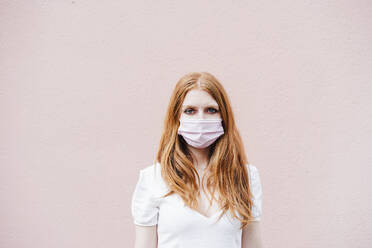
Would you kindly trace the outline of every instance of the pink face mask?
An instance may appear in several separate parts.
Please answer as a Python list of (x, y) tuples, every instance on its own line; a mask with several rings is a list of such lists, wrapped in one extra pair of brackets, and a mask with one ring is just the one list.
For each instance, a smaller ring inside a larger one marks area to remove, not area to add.
[(214, 119), (188, 119), (180, 118), (180, 125), (178, 129), (178, 134), (182, 135), (185, 141), (191, 146), (198, 148), (205, 148), (212, 144), (220, 136), (225, 133), (222, 124), (222, 118)]

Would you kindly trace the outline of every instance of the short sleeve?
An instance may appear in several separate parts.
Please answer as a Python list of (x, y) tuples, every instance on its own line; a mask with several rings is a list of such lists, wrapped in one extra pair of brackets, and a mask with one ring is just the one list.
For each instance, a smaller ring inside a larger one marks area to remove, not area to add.
[(252, 220), (256, 221), (260, 221), (262, 212), (262, 187), (260, 178), (258, 170), (254, 165), (250, 164), (248, 167), (248, 171), (250, 183), (250, 189), (252, 194), (252, 198), (253, 204), (252, 211), (254, 219)]
[(152, 183), (153, 183), (151, 175), (151, 170), (142, 169), (140, 170), (138, 179), (136, 184), (135, 189), (132, 195), (131, 206), (131, 213), (133, 218), (134, 224), (144, 226), (152, 226), (158, 224), (158, 213), (159, 211), (158, 202), (154, 196), (152, 188)]

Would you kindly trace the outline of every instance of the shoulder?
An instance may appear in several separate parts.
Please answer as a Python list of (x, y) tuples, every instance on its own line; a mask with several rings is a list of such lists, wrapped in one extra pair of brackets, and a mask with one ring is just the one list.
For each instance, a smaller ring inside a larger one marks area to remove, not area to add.
[(261, 181), (259, 172), (258, 168), (254, 165), (250, 163), (251, 164), (246, 164), (246, 166), (249, 178), (249, 181), (251, 185), (254, 188), (258, 190), (261, 190)]
[(154, 195), (157, 191), (159, 183), (158, 178), (157, 180), (158, 169), (156, 164), (150, 164), (152, 165), (147, 165), (139, 170), (136, 186), (135, 185), (134, 197), (135, 199), (152, 198), (154, 197)]
[(144, 182), (146, 185), (150, 185), (150, 188), (152, 188), (152, 191), (156, 192), (163, 189), (165, 184), (162, 178), (161, 173), (161, 166), (159, 162), (147, 165), (141, 169), (140, 169), (139, 173), (140, 175), (140, 180)]
[(252, 213), (255, 221), (259, 221), (262, 211), (262, 197), (263, 191), (261, 182), (258, 170), (256, 166), (252, 164), (246, 164), (249, 176), (250, 192), (251, 190), (253, 203)]
[(141, 169), (140, 168), (140, 172), (139, 170), (140, 175), (148, 180), (152, 180), (156, 179), (158, 175), (160, 172), (160, 164), (158, 163), (154, 163), (152, 164), (147, 165)]
[(248, 173), (250, 178), (255, 178), (259, 176), (259, 173), (257, 168), (254, 164), (250, 163), (247, 163), (246, 166)]

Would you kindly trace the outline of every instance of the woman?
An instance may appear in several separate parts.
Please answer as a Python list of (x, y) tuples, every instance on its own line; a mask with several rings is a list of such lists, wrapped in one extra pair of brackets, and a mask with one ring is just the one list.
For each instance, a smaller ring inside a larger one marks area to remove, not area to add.
[(235, 123), (232, 110), (226, 92), (218, 80), (212, 74), (205, 72), (185, 74), (177, 83), (170, 100), (164, 124), (164, 128), (156, 158), (154, 163), (140, 170), (139, 177), (132, 198), (131, 210), (135, 225), (136, 234), (135, 247), (140, 248), (156, 247), (161, 248), (258, 248), (262, 247), (259, 222), (261, 214), (262, 188), (257, 168), (248, 162), (244, 150), (243, 144)]

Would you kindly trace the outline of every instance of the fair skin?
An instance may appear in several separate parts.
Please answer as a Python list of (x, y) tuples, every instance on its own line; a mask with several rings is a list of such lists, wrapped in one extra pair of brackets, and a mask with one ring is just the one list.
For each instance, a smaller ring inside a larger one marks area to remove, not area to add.
[[(214, 119), (221, 118), (218, 105), (212, 96), (206, 91), (199, 89), (192, 89), (186, 95), (182, 107), (181, 116), (179, 117), (193, 119)], [(153, 226), (140, 226), (136, 225), (136, 233), (135, 248), (157, 248), (157, 225)], [(247, 225), (242, 231), (242, 248), (262, 248), (260, 232), (260, 222), (253, 222)], [(205, 168), (208, 163), (208, 157), (209, 147), (200, 149), (191, 146), (187, 144), (187, 146), (194, 160), (194, 165), (201, 179), (203, 177)], [(209, 217), (216, 213), (219, 209), (218, 205), (214, 201), (211, 206), (205, 193), (201, 191), (201, 195), (199, 199), (200, 204), (198, 212), (203, 215)]]
[(157, 225), (149, 226), (145, 226), (135, 225), (135, 243), (134, 248), (157, 248), (158, 239), (157, 238)]

